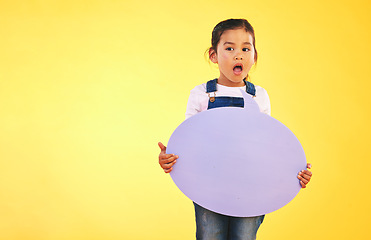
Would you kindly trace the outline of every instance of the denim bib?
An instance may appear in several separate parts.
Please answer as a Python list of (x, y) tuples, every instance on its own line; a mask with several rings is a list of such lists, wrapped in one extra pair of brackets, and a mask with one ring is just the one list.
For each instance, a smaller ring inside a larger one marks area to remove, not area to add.
[[(208, 81), (206, 87), (206, 92), (209, 96), (208, 109), (216, 108), (221, 107), (244, 107), (244, 99), (241, 97), (230, 97), (224, 96), (218, 97), (216, 96), (217, 86), (217, 79), (213, 79), (213, 80)], [(246, 92), (254, 97), (255, 97), (256, 91), (254, 84), (245, 80), (243, 80), (246, 86)]]

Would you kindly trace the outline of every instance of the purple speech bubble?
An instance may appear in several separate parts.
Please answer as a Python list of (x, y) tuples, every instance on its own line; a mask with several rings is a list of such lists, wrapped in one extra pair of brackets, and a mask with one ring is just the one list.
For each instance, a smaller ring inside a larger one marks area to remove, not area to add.
[(277, 210), (291, 201), (301, 189), (297, 175), (299, 171), (306, 168), (306, 161), (304, 152), (300, 143), (293, 133), (284, 125), (274, 118), (260, 112), (257, 103), (242, 90), (245, 103), (244, 108), (228, 107), (211, 109), (197, 114), (186, 120), (176, 128), (169, 140), (167, 148), (167, 153), (173, 153), (180, 156), (171, 173), (172, 179), (181, 191), (189, 198), (201, 206), (212, 211), (229, 216), (244, 217), (258, 216)]

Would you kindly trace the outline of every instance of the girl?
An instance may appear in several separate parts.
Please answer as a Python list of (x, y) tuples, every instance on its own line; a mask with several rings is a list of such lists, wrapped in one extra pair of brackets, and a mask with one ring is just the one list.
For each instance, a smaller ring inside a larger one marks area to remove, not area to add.
[[(253, 96), (259, 107), (262, 112), (270, 115), (270, 101), (267, 93), (263, 88), (246, 81), (249, 72), (251, 68), (257, 61), (257, 51), (255, 47), (255, 38), (254, 29), (246, 19), (228, 19), (217, 24), (212, 33), (212, 46), (208, 49), (209, 59), (214, 63), (218, 64), (220, 74), (219, 78), (207, 82), (207, 83), (197, 86), (191, 91), (187, 106), (186, 115), (186, 119), (197, 113), (208, 109), (228, 106), (243, 107), (244, 102), (240, 90), (242, 89)], [(264, 218), (264, 215), (253, 217), (232, 217), (219, 214), (206, 209), (194, 203), (196, 220), (196, 239), (236, 240), (243, 239), (256, 239), (256, 234), (258, 229)], [(173, 170), (172, 166), (176, 163), (178, 156), (171, 154), (166, 154), (166, 148), (160, 141), (158, 144), (161, 150), (159, 157), (159, 164), (167, 174)], [(303, 189), (310, 180), (313, 173), (306, 169), (298, 173), (298, 178)], [(312, 168), (309, 163), (306, 168)]]

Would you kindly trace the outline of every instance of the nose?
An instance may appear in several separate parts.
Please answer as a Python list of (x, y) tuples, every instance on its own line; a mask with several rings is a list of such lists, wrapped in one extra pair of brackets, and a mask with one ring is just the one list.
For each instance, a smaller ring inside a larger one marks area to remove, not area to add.
[(243, 60), (242, 56), (237, 56), (236, 55), (235, 60)]
[(237, 49), (236, 49), (234, 57), (234, 60), (238, 61), (242, 61), (244, 56), (244, 54), (241, 50)]

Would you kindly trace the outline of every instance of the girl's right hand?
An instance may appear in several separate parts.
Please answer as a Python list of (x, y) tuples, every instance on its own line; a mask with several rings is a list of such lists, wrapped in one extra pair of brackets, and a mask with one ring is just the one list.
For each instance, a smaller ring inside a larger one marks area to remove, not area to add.
[(160, 146), (161, 151), (159, 155), (159, 163), (160, 165), (163, 169), (165, 173), (169, 173), (173, 170), (172, 166), (176, 163), (176, 159), (178, 159), (178, 156), (173, 154), (166, 154), (166, 146), (164, 146), (160, 141), (158, 144), (159, 148)]

